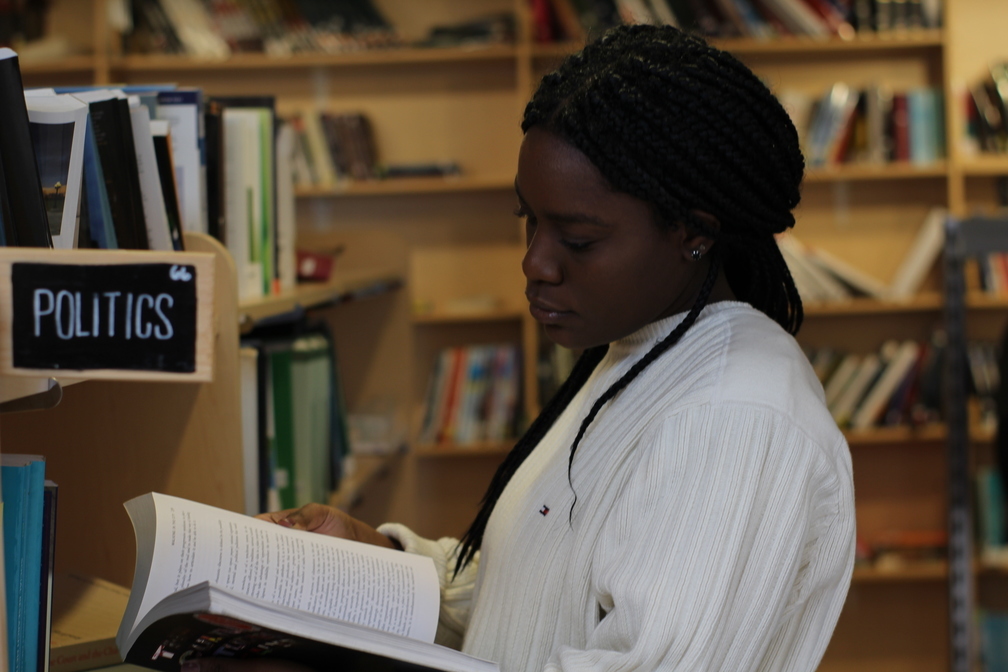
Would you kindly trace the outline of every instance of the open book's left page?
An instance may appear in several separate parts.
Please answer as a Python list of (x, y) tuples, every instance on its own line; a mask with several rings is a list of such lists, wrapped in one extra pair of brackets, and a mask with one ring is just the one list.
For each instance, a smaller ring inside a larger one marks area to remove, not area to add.
[(204, 581), (266, 601), (432, 643), (438, 619), (439, 587), (436, 571), (429, 558), (355, 542), (287, 528), (239, 514), (171, 496), (149, 493), (125, 503), (137, 537), (137, 562), (132, 593), (117, 639), (121, 649), (133, 628), (152, 606), (168, 595)]

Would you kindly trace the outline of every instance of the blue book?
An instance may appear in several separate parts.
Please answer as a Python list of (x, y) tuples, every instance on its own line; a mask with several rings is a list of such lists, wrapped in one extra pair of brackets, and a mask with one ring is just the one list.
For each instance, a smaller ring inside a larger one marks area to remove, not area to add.
[(0, 486), (3, 495), (4, 559), (6, 576), (9, 668), (11, 672), (35, 672), (38, 668), (39, 617), (40, 613), (39, 588), (42, 572), (43, 535), (42, 530), (44, 500), (44, 460), (41, 456), (5, 454), (0, 457)]
[(87, 206), (87, 216), (90, 236), (95, 245), (101, 249), (117, 249), (118, 245), (112, 218), (112, 214), (105, 182), (104, 171), (98, 154), (96, 137), (89, 114), (86, 129), (83, 164), (83, 187), (85, 191), (85, 202)]

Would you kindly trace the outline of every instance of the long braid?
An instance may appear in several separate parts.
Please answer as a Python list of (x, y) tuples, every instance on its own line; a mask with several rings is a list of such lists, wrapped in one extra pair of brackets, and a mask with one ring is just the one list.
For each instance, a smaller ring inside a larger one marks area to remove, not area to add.
[[(668, 26), (621, 26), (566, 59), (555, 71), (545, 76), (525, 109), (522, 131), (538, 126), (571, 144), (587, 156), (614, 189), (651, 204), (662, 227), (684, 226), (715, 239), (708, 274), (687, 316), (593, 403), (570, 448), (568, 478), (578, 445), (601, 409), (653, 362), (680, 341), (706, 305), (721, 268), (735, 296), (763, 312), (790, 333), (797, 333), (803, 318), (801, 299), (773, 236), (795, 225), (792, 211), (799, 202), (804, 163), (793, 124), (780, 103), (748, 68), (729, 54)], [(494, 506), (510, 479), (588, 379), (608, 348), (604, 346), (587, 350), (577, 362), (572, 374), (498, 468), (475, 519), (459, 543), (456, 573), (476, 556)], [(697, 212), (715, 218), (716, 227)]]

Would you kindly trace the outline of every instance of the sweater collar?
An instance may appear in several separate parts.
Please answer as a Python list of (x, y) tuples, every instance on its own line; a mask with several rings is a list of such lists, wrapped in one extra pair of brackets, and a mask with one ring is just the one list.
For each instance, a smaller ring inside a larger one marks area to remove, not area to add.
[[(619, 339), (610, 344), (609, 353), (620, 357), (647, 351), (656, 343), (670, 334), (682, 321), (689, 311), (684, 311), (674, 315), (654, 321), (627, 336)], [(705, 305), (695, 323), (699, 323), (719, 314), (742, 307), (748, 307), (748, 303), (737, 301), (722, 301)]]

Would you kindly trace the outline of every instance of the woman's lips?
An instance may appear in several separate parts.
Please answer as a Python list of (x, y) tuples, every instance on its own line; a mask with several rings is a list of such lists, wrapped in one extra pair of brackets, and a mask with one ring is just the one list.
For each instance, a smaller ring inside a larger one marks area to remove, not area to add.
[(544, 303), (540, 301), (530, 301), (529, 309), (531, 314), (538, 322), (545, 323), (550, 323), (559, 321), (574, 314), (570, 311), (564, 310), (552, 305)]

